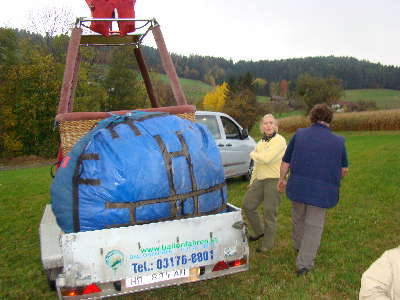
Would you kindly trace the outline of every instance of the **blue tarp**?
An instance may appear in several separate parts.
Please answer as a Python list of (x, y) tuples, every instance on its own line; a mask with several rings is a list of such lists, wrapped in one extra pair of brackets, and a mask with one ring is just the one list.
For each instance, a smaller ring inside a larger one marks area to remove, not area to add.
[(61, 229), (66, 233), (92, 230), (131, 225), (204, 214), (223, 212), (227, 202), (227, 194), (220, 154), (213, 138), (206, 127), (172, 115), (135, 111), (124, 116), (114, 115), (102, 121), (78, 142), (63, 160), (51, 185), (52, 208)]

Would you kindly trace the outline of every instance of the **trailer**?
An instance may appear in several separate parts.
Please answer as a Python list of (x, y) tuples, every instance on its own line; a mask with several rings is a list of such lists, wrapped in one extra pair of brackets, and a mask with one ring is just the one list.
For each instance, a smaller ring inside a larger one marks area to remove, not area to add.
[(120, 295), (219, 277), (248, 270), (249, 250), (240, 209), (230, 204), (227, 212), (221, 214), (139, 225), (83, 232), (64, 234), (58, 226), (50, 206), (47, 204), (40, 226), (41, 248), (42, 262), (50, 284), (56, 289), (59, 299), (95, 299)]
[[(50, 204), (46, 205), (40, 226), (41, 259), (50, 287), (57, 291), (58, 299), (97, 299), (204, 280), (249, 270), (249, 250), (245, 227), (240, 209), (228, 203), (224, 212), (218, 214), (200, 215), (145, 224), (132, 224), (128, 226), (81, 232), (64, 233), (57, 223)], [(161, 32), (160, 26), (155, 19), (142, 20), (130, 18), (121, 19), (79, 18), (72, 30), (60, 98), (58, 113), (55, 119), (60, 129), (61, 141), (58, 158), (60, 164), (74, 144), (90, 130), (100, 120), (110, 115), (103, 112), (72, 112), (74, 93), (77, 82), (80, 61), (79, 48), (83, 46), (101, 46), (128, 45), (132, 46), (153, 108), (144, 110), (167, 112), (194, 121), (195, 106), (188, 105)], [(140, 48), (143, 39), (149, 32), (153, 33), (165, 72), (168, 75), (177, 106), (167, 107), (159, 107)], [(122, 36), (114, 32), (104, 36), (98, 34), (82, 35), (82, 29), (89, 22), (143, 22), (144, 33), (127, 34)], [(122, 115), (126, 111), (112, 112)]]

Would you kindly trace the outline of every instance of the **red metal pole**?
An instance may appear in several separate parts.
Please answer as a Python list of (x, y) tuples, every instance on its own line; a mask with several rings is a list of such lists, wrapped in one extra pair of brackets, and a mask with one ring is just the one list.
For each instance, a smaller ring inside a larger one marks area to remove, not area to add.
[(77, 76), (79, 69), (79, 49), (82, 30), (78, 28), (74, 28), (72, 31), (69, 44), (68, 49), (65, 68), (62, 86), (60, 96), (60, 100), (58, 109), (58, 113), (64, 113), (72, 111), (73, 98), (73, 94), (76, 86)]
[(172, 89), (177, 105), (187, 105), (187, 101), (181, 86), (174, 66), (171, 57), (168, 52), (166, 46), (160, 27), (157, 23), (152, 29), (153, 35), (159, 51), (163, 67), (169, 78)]
[(140, 48), (135, 46), (134, 50), (135, 56), (138, 63), (139, 68), (144, 81), (145, 85), (151, 104), (153, 108), (157, 107), (161, 107), (160, 106), (154, 93), (153, 87), (151, 81), (145, 62)]

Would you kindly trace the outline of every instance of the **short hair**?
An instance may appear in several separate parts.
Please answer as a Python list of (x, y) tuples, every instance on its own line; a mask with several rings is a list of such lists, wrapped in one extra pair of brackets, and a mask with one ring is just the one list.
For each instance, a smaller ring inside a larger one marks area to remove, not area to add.
[(268, 113), (269, 114), (265, 114), (261, 119), (259, 125), (260, 131), (263, 135), (264, 133), (262, 128), (263, 120), (268, 117), (273, 119), (275, 123), (276, 127), (276, 132), (278, 132), (278, 121), (272, 114)]
[(328, 124), (331, 123), (333, 116), (333, 111), (325, 104), (317, 104), (311, 109), (310, 114), (310, 119), (311, 123), (317, 123), (318, 121), (322, 121), (328, 123)]

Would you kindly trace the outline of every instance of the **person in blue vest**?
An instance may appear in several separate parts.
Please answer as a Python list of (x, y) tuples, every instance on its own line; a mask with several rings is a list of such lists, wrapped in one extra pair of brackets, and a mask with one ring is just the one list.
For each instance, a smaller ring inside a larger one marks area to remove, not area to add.
[[(334, 114), (326, 104), (317, 104), (312, 108), (310, 115), (311, 127), (298, 129), (290, 142), (282, 159), (278, 184), (278, 190), (282, 192), (286, 187), (286, 193), (292, 204), (293, 240), (295, 249), (298, 253), (296, 260), (296, 273), (303, 276), (314, 267), (314, 262), (320, 243), (324, 225), (326, 210), (337, 205), (339, 198), (339, 190), (341, 179), (348, 173), (348, 161), (344, 138), (331, 133), (330, 124)], [(286, 177), (290, 169), (290, 177), (286, 183)]]

